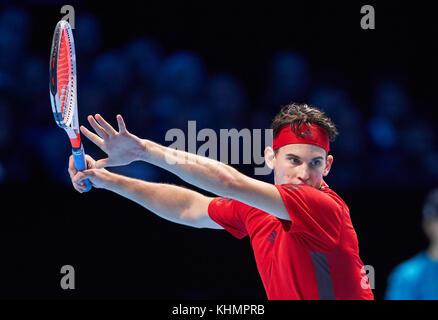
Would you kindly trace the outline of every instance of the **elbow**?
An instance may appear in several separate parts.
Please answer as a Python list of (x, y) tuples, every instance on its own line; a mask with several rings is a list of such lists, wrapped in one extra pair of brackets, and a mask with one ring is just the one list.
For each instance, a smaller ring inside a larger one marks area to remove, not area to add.
[(227, 175), (225, 175), (221, 177), (221, 181), (224, 189), (228, 191), (230, 191), (236, 189), (237, 185), (237, 182), (235, 178), (231, 176)]
[(185, 210), (187, 211), (182, 212), (179, 217), (178, 222), (180, 224), (196, 228), (199, 228), (198, 223), (199, 218), (197, 217), (195, 213), (189, 210)]
[(221, 196), (229, 197), (233, 198), (238, 194), (244, 184), (243, 175), (235, 169), (223, 163), (219, 163), (219, 165), (215, 163), (215, 166), (210, 168), (211, 172), (215, 172), (212, 175), (212, 179), (215, 186), (211, 191)]
[(224, 190), (223, 192), (223, 196), (231, 197), (232, 198), (236, 197), (239, 193), (239, 190), (241, 190), (242, 182), (238, 174), (234, 175), (230, 173), (225, 175), (224, 174), (221, 178), (222, 184)]

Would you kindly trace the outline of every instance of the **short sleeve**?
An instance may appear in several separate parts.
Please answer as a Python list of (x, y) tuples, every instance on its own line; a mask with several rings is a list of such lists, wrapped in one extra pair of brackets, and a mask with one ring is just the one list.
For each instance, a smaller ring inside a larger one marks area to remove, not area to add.
[(418, 298), (416, 292), (418, 291), (416, 290), (418, 283), (422, 283), (417, 279), (418, 269), (413, 266), (412, 263), (406, 262), (398, 266), (393, 271), (388, 278), (387, 288), (385, 294), (385, 300), (417, 300)]
[(239, 201), (224, 197), (220, 197), (212, 200), (209, 205), (208, 209), (208, 213), (211, 219), (220, 225), (231, 234), (235, 237), (239, 239), (243, 238), (248, 234), (245, 223), (245, 214), (248, 210), (247, 206), (240, 202)]
[(337, 244), (339, 239), (342, 225), (340, 216), (341, 206), (327, 194), (313, 187), (303, 184), (295, 185), (288, 184), (284, 185), (275, 185), (280, 193), (291, 220), (291, 225), (290, 232), (299, 232), (305, 234), (310, 243), (314, 245), (319, 250), (330, 250), (333, 246)]

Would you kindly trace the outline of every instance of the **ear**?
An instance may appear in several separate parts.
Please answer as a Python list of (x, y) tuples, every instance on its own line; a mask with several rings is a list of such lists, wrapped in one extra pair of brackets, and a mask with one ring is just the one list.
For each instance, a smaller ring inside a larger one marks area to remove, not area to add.
[(272, 170), (274, 169), (275, 165), (275, 153), (271, 146), (267, 146), (264, 151), (265, 161), (268, 167)]
[(327, 176), (330, 171), (332, 164), (334, 159), (332, 155), (328, 155), (327, 158), (323, 174), (323, 176)]

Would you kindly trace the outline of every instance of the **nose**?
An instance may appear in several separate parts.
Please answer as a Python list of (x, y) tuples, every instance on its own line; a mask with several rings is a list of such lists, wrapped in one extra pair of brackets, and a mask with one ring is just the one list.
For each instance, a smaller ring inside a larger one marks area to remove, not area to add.
[(303, 162), (303, 164), (298, 167), (300, 168), (296, 168), (299, 170), (297, 177), (300, 180), (304, 183), (310, 178), (310, 173), (309, 168), (306, 163), (305, 165)]

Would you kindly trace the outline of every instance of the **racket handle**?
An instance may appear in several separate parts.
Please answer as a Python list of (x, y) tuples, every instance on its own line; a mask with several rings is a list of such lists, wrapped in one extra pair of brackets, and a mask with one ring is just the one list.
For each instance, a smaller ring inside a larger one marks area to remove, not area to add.
[[(84, 150), (82, 145), (78, 148), (72, 148), (72, 153), (74, 160), (75, 166), (78, 171), (82, 171), (87, 169), (87, 167)], [(84, 181), (86, 188), (87, 189), (83, 192), (88, 192), (92, 187), (91, 183), (88, 178), (84, 180)]]

